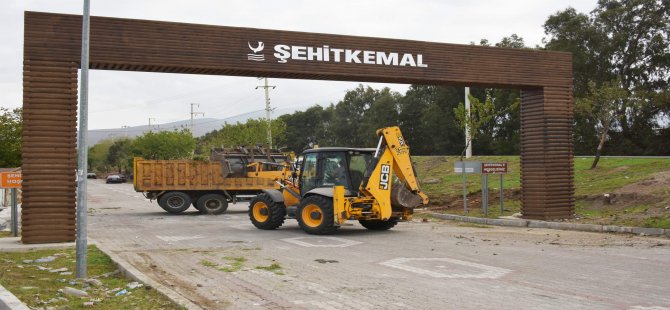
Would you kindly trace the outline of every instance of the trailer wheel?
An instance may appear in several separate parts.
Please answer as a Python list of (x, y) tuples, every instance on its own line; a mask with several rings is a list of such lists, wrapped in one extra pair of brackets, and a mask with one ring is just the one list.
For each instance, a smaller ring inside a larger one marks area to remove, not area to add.
[(192, 202), (190, 196), (185, 193), (177, 191), (173, 191), (161, 195), (158, 201), (159, 206), (168, 212), (174, 214), (178, 214), (184, 211), (189, 208)]
[(207, 194), (202, 196), (197, 200), (196, 207), (202, 214), (209, 214), (216, 215), (224, 213), (228, 207), (228, 203), (227, 199), (223, 196), (218, 194)]
[(398, 221), (398, 218), (389, 218), (391, 219), (385, 221), (379, 220), (358, 220), (361, 225), (369, 230), (388, 230), (392, 228), (397, 225)]
[(324, 235), (333, 234), (338, 228), (334, 223), (334, 210), (332, 198), (316, 195), (305, 198), (298, 207), (296, 216), (299, 224), (302, 229), (309, 234)]
[(249, 206), (249, 217), (253, 225), (259, 229), (268, 230), (273, 230), (283, 225), (286, 214), (286, 210), (283, 204), (284, 203), (274, 202), (268, 194), (263, 193), (252, 199)]

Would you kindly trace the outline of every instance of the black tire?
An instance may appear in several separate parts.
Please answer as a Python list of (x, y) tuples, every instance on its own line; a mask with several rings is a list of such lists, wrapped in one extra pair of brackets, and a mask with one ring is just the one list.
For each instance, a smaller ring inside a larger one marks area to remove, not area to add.
[(223, 213), (227, 210), (228, 206), (228, 202), (226, 198), (222, 195), (218, 194), (206, 194), (197, 199), (196, 208), (200, 213), (205, 214), (218, 215)]
[(338, 228), (334, 223), (334, 215), (333, 198), (315, 195), (314, 196), (310, 196), (302, 200), (297, 209), (296, 217), (301, 228), (307, 233), (317, 235), (327, 235), (335, 233)]
[(388, 230), (392, 228), (397, 225), (399, 219), (395, 218), (390, 218), (390, 219), (386, 221), (378, 220), (358, 220), (361, 225), (369, 230), (377, 230), (379, 231), (384, 230)]
[(192, 202), (190, 196), (185, 193), (177, 191), (173, 191), (161, 195), (158, 201), (159, 206), (169, 213), (173, 214), (177, 214), (181, 213), (190, 207)]
[(265, 230), (273, 230), (283, 225), (286, 214), (286, 210), (283, 203), (273, 201), (271, 197), (267, 194), (263, 193), (258, 195), (251, 200), (248, 213), (250, 220), (255, 227)]

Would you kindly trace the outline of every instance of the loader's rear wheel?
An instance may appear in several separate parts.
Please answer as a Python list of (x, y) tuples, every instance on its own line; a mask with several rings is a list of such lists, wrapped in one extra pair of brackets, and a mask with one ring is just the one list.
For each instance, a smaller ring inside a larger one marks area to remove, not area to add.
[(283, 204), (284, 203), (274, 202), (268, 194), (260, 194), (250, 201), (249, 212), (249, 217), (253, 225), (259, 229), (268, 230), (273, 230), (279, 227), (284, 223), (284, 219), (286, 214), (286, 210)]
[(334, 211), (332, 198), (320, 196), (309, 196), (302, 201), (298, 207), (296, 216), (300, 226), (304, 231), (310, 234), (323, 235), (333, 234), (338, 228), (334, 223)]
[(391, 219), (385, 221), (379, 220), (359, 220), (359, 223), (364, 227), (370, 230), (388, 230), (392, 228), (397, 225), (399, 219), (395, 218), (389, 218)]
[(209, 214), (216, 215), (224, 213), (228, 207), (228, 203), (227, 199), (223, 196), (218, 194), (207, 194), (200, 197), (197, 201), (197, 205), (196, 209), (197, 209), (203, 214)]
[(173, 191), (161, 195), (158, 201), (159, 206), (169, 213), (173, 214), (177, 214), (181, 213), (190, 207), (192, 202), (190, 196), (183, 192)]

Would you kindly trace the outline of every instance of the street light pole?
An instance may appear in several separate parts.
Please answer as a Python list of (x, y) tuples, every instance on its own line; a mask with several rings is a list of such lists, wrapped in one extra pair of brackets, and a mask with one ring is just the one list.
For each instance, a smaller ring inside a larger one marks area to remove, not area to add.
[(81, 66), (80, 104), (79, 115), (80, 121), (79, 125), (78, 142), (77, 198), (76, 219), (76, 278), (87, 278), (87, 180), (86, 176), (87, 172), (87, 155), (88, 151), (87, 144), (88, 116), (88, 84), (89, 78), (88, 74), (89, 64), (90, 0), (84, 0), (84, 6), (82, 32), (82, 50), (80, 68)]
[[(472, 157), (472, 146), (471, 135), (469, 126), (469, 122), (466, 122), (465, 127), (465, 134), (466, 152), (466, 156), (464, 156), (468, 159)], [(469, 97), (470, 95), (470, 89), (469, 87), (465, 87), (465, 109), (468, 116), (468, 118), (471, 114), (471, 109)]]

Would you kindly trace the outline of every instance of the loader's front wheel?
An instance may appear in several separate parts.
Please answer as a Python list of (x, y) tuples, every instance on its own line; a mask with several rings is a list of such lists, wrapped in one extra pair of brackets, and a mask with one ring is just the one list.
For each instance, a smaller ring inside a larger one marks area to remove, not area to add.
[(284, 223), (284, 219), (286, 214), (286, 210), (283, 204), (284, 203), (274, 202), (268, 194), (260, 194), (253, 199), (250, 203), (249, 210), (249, 217), (253, 225), (259, 229), (268, 230), (273, 230), (279, 227)]
[(392, 228), (397, 225), (399, 219), (395, 218), (389, 218), (391, 219), (385, 221), (379, 220), (358, 220), (361, 225), (369, 230), (388, 230)]
[(310, 234), (323, 235), (333, 234), (338, 228), (334, 223), (334, 211), (332, 198), (314, 195), (316, 196), (310, 196), (304, 199), (297, 208), (297, 219), (301, 228), (306, 232)]

